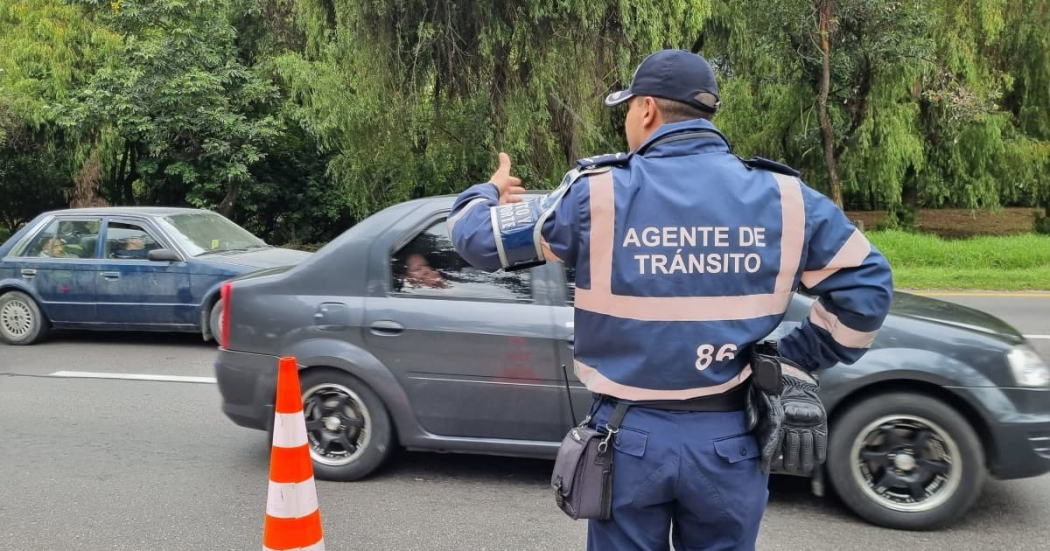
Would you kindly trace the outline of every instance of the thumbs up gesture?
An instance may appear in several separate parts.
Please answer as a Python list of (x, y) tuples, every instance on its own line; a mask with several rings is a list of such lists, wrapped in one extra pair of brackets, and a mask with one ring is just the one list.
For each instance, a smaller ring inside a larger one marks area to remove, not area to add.
[(499, 152), (499, 166), (489, 181), (495, 185), (499, 190), (501, 204), (516, 203), (523, 201), (524, 197), (525, 188), (521, 186), (521, 179), (510, 175), (511, 165), (510, 156), (503, 152)]

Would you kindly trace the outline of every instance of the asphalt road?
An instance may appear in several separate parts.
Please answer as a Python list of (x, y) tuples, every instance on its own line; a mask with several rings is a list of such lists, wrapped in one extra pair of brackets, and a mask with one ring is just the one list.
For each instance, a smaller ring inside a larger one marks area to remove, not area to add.
[[(260, 550), (268, 477), (269, 446), (264, 433), (237, 428), (220, 413), (218, 389), (210, 383), (54, 378), (56, 370), (211, 377), (214, 349), (191, 336), (70, 333), (57, 335), (44, 345), (0, 349), (0, 550)], [(584, 549), (586, 524), (569, 520), (555, 508), (548, 487), (551, 461), (403, 452), (373, 479), (355, 483), (318, 482), (318, 495), (328, 550), (425, 549), (429, 550)], [(873, 527), (856, 518), (833, 498), (815, 498), (798, 479), (773, 479), (770, 505), (760, 533), (760, 550), (923, 549), (979, 550), (998, 549), (1050, 549), (1045, 523), (1050, 516), (1050, 475), (1022, 481), (989, 482), (979, 503), (952, 529), (930, 533), (901, 532)], [(1029, 335), (1050, 335), (1050, 297), (943, 297), (997, 314)], [(1045, 358), (1050, 358), (1050, 339), (1033, 341)]]

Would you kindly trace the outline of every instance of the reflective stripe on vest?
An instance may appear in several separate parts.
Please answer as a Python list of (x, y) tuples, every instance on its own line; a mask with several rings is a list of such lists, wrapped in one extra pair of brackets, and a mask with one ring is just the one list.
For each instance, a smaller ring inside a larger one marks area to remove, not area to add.
[(590, 392), (617, 397), (625, 400), (640, 401), (671, 400), (684, 400), (721, 394), (734, 388), (747, 381), (752, 372), (750, 364), (746, 365), (738, 375), (723, 383), (710, 386), (679, 390), (669, 390), (651, 389), (631, 386), (618, 383), (602, 375), (598, 370), (579, 361), (574, 361), (574, 373)]

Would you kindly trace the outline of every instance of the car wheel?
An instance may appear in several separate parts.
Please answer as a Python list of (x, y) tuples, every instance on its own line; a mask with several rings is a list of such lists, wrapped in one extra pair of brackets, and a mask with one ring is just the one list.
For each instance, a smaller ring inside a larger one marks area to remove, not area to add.
[(876, 525), (899, 529), (923, 530), (940, 528), (957, 519), (972, 505), (980, 493), (986, 476), (983, 451), (976, 434), (965, 418), (952, 408), (931, 396), (914, 393), (895, 393), (869, 398), (851, 408), (835, 421), (831, 430), (827, 463), (829, 478), (840, 498), (857, 514)]
[(300, 380), (308, 442), (316, 478), (326, 480), (351, 481), (360, 479), (372, 473), (386, 461), (393, 449), (394, 433), (392, 422), (382, 400), (363, 382), (347, 373), (330, 369), (314, 369), (304, 372)]
[(37, 304), (30, 296), (18, 291), (11, 291), (0, 296), (0, 337), (5, 343), (13, 345), (28, 345), (38, 342), (46, 337), (51, 325)]
[(209, 332), (213, 341), (218, 344), (221, 340), (220, 335), (222, 325), (223, 304), (223, 300), (218, 300), (213, 306), (210, 312), (209, 319)]

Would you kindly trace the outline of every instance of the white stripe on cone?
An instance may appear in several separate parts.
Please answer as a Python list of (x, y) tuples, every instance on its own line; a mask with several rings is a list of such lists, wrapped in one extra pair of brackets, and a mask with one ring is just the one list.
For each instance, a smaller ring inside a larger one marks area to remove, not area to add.
[(305, 424), (304, 412), (300, 411), (295, 413), (276, 413), (273, 437), (273, 446), (284, 448), (294, 448), (307, 444), (307, 438)]
[(264, 546), (262, 551), (325, 551), (324, 543), (323, 540), (315, 544), (309, 546), (296, 548), (291, 550), (275, 550)]
[(269, 484), (266, 513), (271, 517), (280, 518), (302, 518), (314, 513), (319, 508), (315, 484), (315, 479), (312, 477), (301, 483), (276, 483), (270, 480)]

